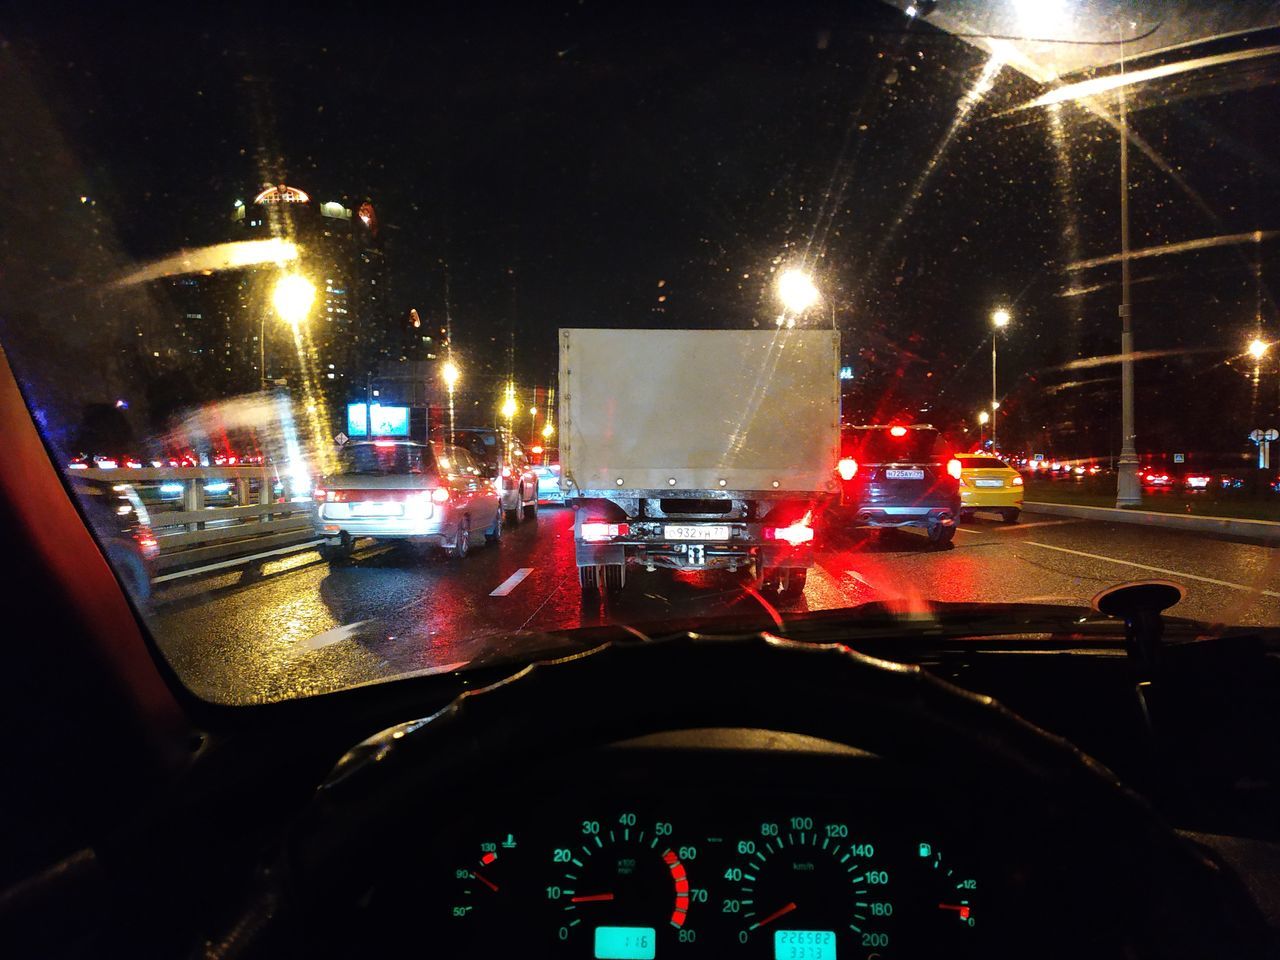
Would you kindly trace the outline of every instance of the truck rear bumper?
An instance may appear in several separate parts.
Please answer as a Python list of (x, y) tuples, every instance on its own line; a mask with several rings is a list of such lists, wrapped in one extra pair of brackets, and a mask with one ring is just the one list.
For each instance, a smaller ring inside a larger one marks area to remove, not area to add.
[(633, 564), (651, 569), (662, 568), (695, 570), (747, 568), (760, 561), (768, 568), (808, 568), (814, 565), (813, 549), (808, 545), (792, 546), (773, 543), (705, 543), (627, 542), (591, 543), (575, 541), (576, 562), (578, 567), (614, 564)]

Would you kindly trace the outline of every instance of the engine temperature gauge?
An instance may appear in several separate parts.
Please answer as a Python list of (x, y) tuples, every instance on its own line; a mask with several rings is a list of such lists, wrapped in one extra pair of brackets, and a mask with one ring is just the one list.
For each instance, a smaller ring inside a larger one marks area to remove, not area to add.
[(449, 904), (451, 921), (455, 926), (454, 933), (460, 935), (466, 929), (471, 942), (498, 943), (511, 929), (513, 924), (526, 919), (531, 904), (534, 880), (529, 874), (527, 853), (516, 835), (508, 832), (498, 834), (482, 841), (459, 858), (453, 869), (453, 896)]

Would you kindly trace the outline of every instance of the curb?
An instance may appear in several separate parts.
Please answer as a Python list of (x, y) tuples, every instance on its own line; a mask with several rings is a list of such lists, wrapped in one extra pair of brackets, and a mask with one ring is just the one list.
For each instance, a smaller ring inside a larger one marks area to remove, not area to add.
[(1210, 517), (1091, 506), (1025, 501), (1024, 510), (1050, 515), (1156, 526), (1183, 531), (1219, 534), (1280, 543), (1280, 522), (1237, 518)]

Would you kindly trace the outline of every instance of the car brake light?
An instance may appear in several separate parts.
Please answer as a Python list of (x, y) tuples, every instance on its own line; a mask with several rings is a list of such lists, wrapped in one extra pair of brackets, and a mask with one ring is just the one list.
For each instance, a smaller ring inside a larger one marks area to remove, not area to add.
[(620, 536), (627, 536), (629, 532), (629, 524), (625, 523), (619, 524), (612, 524), (594, 521), (586, 521), (581, 524), (581, 535), (584, 540), (605, 540)]
[(858, 469), (858, 465), (855, 459), (849, 458), (844, 458), (839, 461), (837, 469), (842, 479), (846, 481), (851, 480), (855, 477)]
[(443, 487), (439, 487), (431, 491), (431, 500), (436, 503), (443, 504), (448, 502), (450, 498), (450, 492), (448, 488)]
[(1011, 482), (1013, 486), (1019, 486), (1024, 485), (1024, 481), (1023, 477), (1019, 475), (1014, 477)]
[(893, 437), (900, 438), (905, 436), (907, 432), (907, 428), (900, 426), (894, 426), (890, 428), (890, 433)]
[(313, 492), (314, 500), (318, 502), (323, 502), (326, 498), (326, 492), (323, 488), (316, 487)]
[(390, 448), (396, 446), (395, 441), (387, 440), (374, 440), (374, 446), (380, 448)]
[(960, 461), (955, 458), (949, 460), (947, 467), (947, 471), (950, 476), (958, 480), (961, 478), (962, 467)]

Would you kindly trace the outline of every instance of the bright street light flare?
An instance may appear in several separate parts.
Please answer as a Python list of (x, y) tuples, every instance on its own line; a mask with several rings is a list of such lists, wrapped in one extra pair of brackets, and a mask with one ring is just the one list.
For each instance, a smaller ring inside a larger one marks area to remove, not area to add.
[(984, 410), (979, 413), (978, 417), (978, 421), (980, 424), (985, 426), (990, 420), (990, 415)]
[(517, 407), (514, 397), (508, 394), (504, 401), (500, 411), (503, 417), (507, 419), (511, 419), (516, 415)]
[(282, 320), (295, 327), (305, 322), (315, 300), (316, 292), (315, 285), (299, 274), (290, 274), (283, 277), (277, 282), (272, 295), (273, 306)]
[(544, 426), (541, 432), (544, 438), (550, 438), (554, 433), (554, 427), (551, 422), (547, 422)]
[(1247, 350), (1248, 354), (1256, 360), (1260, 360), (1266, 355), (1272, 344), (1266, 342), (1256, 338), (1249, 343)]
[(1002, 308), (994, 311), (991, 316), (991, 320), (994, 326), (1001, 328), (1007, 326), (1011, 319), (1011, 313), (1007, 310)]
[(993, 400), (991, 405), (993, 410), (998, 410), (1000, 406), (999, 400)]
[(804, 271), (793, 268), (782, 272), (777, 281), (777, 294), (785, 309), (799, 315), (818, 302), (820, 295), (810, 275)]
[(451, 360), (447, 360), (443, 365), (441, 369), (441, 376), (448, 390), (452, 391), (456, 385), (460, 378), (460, 371), (456, 364)]

